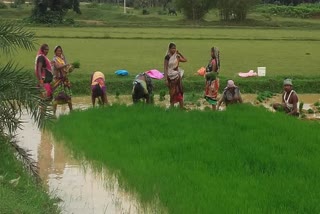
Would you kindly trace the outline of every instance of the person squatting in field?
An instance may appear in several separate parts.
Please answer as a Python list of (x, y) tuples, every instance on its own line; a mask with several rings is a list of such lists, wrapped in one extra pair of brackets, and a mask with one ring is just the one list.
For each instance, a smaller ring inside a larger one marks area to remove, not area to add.
[(227, 86), (224, 90), (217, 104), (217, 108), (218, 110), (221, 104), (221, 103), (225, 103), (226, 106), (231, 105), (229, 104), (242, 103), (243, 101), (241, 95), (240, 90), (235, 84), (233, 80), (228, 80), (227, 85)]
[(175, 103), (179, 102), (179, 105), (182, 110), (184, 108), (183, 97), (183, 90), (182, 79), (184, 71), (180, 68), (179, 67), (179, 63), (182, 62), (187, 62), (187, 59), (176, 49), (176, 45), (174, 43), (170, 43), (166, 54), (164, 60), (164, 77), (167, 85), (169, 89), (170, 99), (170, 106), (173, 107)]
[(134, 81), (133, 82), (132, 97), (133, 103), (137, 103), (140, 99), (144, 99), (146, 102), (147, 103), (152, 103), (151, 97), (153, 92), (153, 88), (152, 79), (145, 73), (141, 73), (136, 76)]
[(283, 83), (284, 91), (282, 95), (282, 103), (275, 103), (273, 104), (273, 108), (277, 111), (283, 111), (287, 113), (289, 115), (295, 116), (299, 116), (298, 107), (298, 97), (296, 93), (293, 89), (292, 79), (285, 79)]
[(95, 102), (96, 98), (100, 99), (102, 105), (107, 104), (108, 104), (108, 101), (106, 92), (105, 77), (103, 73), (99, 71), (95, 71), (91, 76), (91, 93), (92, 105), (95, 106)]

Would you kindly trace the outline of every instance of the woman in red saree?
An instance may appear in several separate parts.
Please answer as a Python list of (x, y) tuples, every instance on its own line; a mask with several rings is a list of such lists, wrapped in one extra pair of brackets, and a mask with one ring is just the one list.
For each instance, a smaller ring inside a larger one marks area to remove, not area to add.
[(184, 71), (180, 68), (179, 67), (179, 63), (182, 62), (187, 62), (187, 59), (176, 49), (176, 45), (174, 43), (170, 43), (169, 46), (167, 53), (164, 60), (164, 77), (167, 85), (169, 89), (170, 99), (170, 106), (173, 107), (175, 103), (179, 102), (180, 108), (182, 109), (184, 108), (183, 97), (183, 93), (182, 78)]
[(50, 83), (51, 83), (53, 78), (52, 69), (51, 63), (47, 56), (49, 50), (49, 46), (47, 44), (43, 44), (38, 51), (37, 54), (35, 61), (35, 74), (38, 81), (38, 86), (43, 90), (41, 94), (44, 100), (51, 100), (52, 98), (52, 89)]

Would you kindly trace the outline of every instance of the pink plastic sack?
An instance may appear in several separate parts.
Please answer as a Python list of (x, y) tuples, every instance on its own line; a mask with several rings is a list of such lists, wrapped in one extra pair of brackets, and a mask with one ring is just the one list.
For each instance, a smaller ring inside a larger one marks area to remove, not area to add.
[(146, 71), (145, 73), (152, 78), (157, 79), (162, 79), (164, 76), (164, 74), (159, 71), (155, 69), (151, 69), (153, 70)]
[(249, 77), (257, 76), (257, 73), (252, 70), (249, 70), (251, 71), (244, 73), (246, 72), (242, 72), (238, 73), (239, 76), (244, 78)]

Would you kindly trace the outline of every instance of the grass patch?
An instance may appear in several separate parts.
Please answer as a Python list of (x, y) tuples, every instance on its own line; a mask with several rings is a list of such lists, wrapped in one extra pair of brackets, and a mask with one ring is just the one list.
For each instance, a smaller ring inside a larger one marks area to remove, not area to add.
[[(49, 198), (43, 187), (36, 183), (34, 179), (25, 171), (22, 165), (16, 158), (14, 155), (14, 152), (12, 148), (9, 144), (4, 138), (0, 137), (0, 199), (1, 203), (0, 208), (0, 213), (16, 213), (33, 214), (52, 213), (50, 214), (60, 213), (56, 205), (54, 205), (54, 200)], [(19, 182), (14, 185), (9, 182), (16, 179), (20, 177)]]
[[(237, 77), (238, 72), (246, 72), (252, 69), (255, 70), (260, 66), (268, 67), (266, 75), (270, 77), (278, 75), (290, 75), (313, 76), (318, 74), (318, 61), (320, 54), (320, 41), (280, 41), (238, 40), (193, 40), (175, 39), (178, 48), (189, 61), (181, 65), (185, 71), (186, 77), (192, 77), (200, 67), (205, 66), (210, 56), (210, 48), (217, 45), (221, 51), (221, 75), (230, 78)], [(70, 75), (70, 78), (88, 80), (93, 71), (99, 70), (110, 76), (109, 78), (117, 78), (114, 73), (117, 69), (125, 69), (129, 71), (133, 78), (135, 74), (155, 68), (161, 71), (163, 70), (163, 61), (167, 46), (171, 39), (162, 40), (156, 39), (69, 39), (61, 37), (62, 38), (42, 38), (37, 41), (39, 44), (48, 43), (50, 48), (49, 58), (53, 58), (53, 53), (52, 49), (58, 44), (62, 46), (66, 55), (67, 59), (71, 62), (76, 59), (81, 63), (81, 68)], [(22, 66), (29, 70), (33, 70), (35, 54), (25, 51), (21, 51), (15, 58)], [(9, 60), (7, 56), (3, 60)], [(295, 56), (291, 55), (296, 52)]]
[(319, 190), (320, 138), (318, 132), (320, 124), (298, 120), (280, 113), (272, 113), (262, 108), (258, 108), (247, 105), (230, 106), (226, 112), (198, 111), (185, 112), (172, 109), (168, 111), (157, 107), (147, 106), (114, 106), (83, 111), (76, 111), (69, 115), (61, 116), (51, 129), (58, 140), (62, 140), (77, 154), (91, 160), (97, 161), (106, 166), (119, 177), (121, 186), (137, 192), (142, 202), (151, 202), (156, 198), (160, 200), (161, 205), (171, 213), (309, 213), (320, 213), (320, 207), (318, 199), (320, 195)]

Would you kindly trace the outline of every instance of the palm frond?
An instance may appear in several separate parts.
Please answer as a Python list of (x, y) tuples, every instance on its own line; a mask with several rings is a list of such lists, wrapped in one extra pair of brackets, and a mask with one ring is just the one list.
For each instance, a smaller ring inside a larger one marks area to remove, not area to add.
[(10, 54), (15, 51), (19, 48), (23, 48), (27, 50), (35, 50), (34, 43), (35, 40), (34, 33), (24, 29), (22, 25), (17, 23), (11, 22), (0, 22), (0, 50), (5, 54)]
[(15, 131), (16, 129), (21, 127), (21, 122), (20, 118), (23, 111), (26, 110), (31, 116), (33, 120), (37, 123), (40, 128), (44, 127), (47, 121), (53, 118), (51, 105), (40, 97), (40, 92), (36, 85), (35, 81), (33, 81), (34, 78), (27, 72), (23, 71), (23, 68), (19, 68), (11, 62), (10, 62), (3, 66), (0, 65), (0, 127), (0, 133), (7, 129), (11, 133)]

